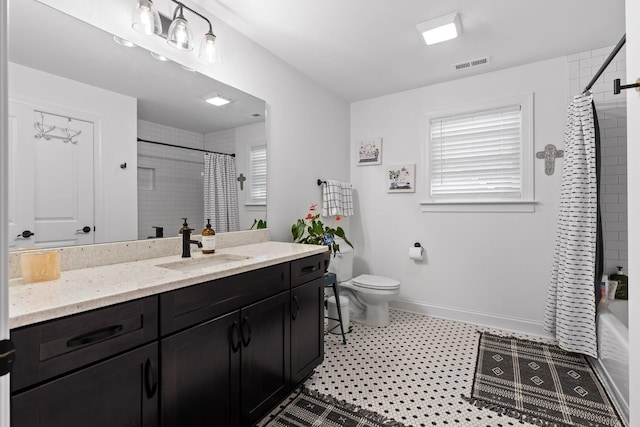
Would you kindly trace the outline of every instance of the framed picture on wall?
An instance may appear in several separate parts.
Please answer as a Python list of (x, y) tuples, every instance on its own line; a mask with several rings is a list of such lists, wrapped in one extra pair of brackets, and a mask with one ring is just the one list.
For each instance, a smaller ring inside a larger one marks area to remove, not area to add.
[(382, 137), (378, 138), (374, 138), (359, 140), (358, 143), (358, 166), (369, 165), (381, 165), (382, 145)]
[(392, 193), (415, 192), (415, 164), (395, 164), (386, 166), (386, 184), (388, 193)]

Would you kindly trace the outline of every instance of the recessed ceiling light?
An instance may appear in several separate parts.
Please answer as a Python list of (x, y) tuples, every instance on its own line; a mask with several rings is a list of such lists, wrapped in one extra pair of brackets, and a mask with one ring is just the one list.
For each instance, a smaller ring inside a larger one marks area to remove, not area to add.
[(222, 106), (230, 103), (232, 100), (216, 94), (212, 94), (214, 95), (208, 95), (203, 98), (206, 102), (211, 104), (215, 106)]
[(423, 37), (427, 45), (431, 45), (456, 38), (462, 33), (460, 19), (458, 13), (453, 13), (443, 17), (428, 21), (417, 25), (417, 29)]
[(127, 47), (137, 47), (137, 45), (130, 41), (114, 35), (113, 38), (116, 43), (122, 46)]

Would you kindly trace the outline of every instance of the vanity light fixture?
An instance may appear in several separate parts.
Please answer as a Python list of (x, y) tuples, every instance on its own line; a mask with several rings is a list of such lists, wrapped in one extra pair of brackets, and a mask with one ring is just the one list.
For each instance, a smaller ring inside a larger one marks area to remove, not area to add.
[(158, 35), (162, 33), (162, 27), (159, 12), (154, 9), (152, 0), (136, 0), (132, 12), (132, 26), (134, 30), (143, 34), (150, 35)]
[(426, 44), (431, 45), (456, 38), (462, 33), (460, 18), (458, 13), (451, 13), (451, 14), (435, 19), (419, 24), (416, 26), (419, 32), (423, 37)]
[(169, 29), (167, 37), (168, 44), (178, 49), (185, 50), (193, 50), (192, 40), (193, 40), (191, 30), (187, 21), (184, 17), (184, 8), (201, 18), (207, 23), (209, 28), (207, 32), (203, 35), (199, 50), (199, 57), (205, 61), (211, 63), (218, 61), (218, 50), (216, 44), (216, 37), (213, 32), (211, 22), (205, 17), (191, 8), (176, 0), (171, 0), (178, 5), (175, 10), (173, 16), (173, 20)]
[(171, 46), (180, 50), (187, 50), (189, 51), (193, 49), (192, 41), (193, 37), (188, 21), (184, 18), (183, 11), (183, 6), (180, 2), (173, 13), (173, 20), (169, 28), (167, 38), (167, 43)]
[(218, 107), (223, 106), (232, 102), (232, 100), (224, 97), (217, 94), (211, 94), (213, 95), (208, 95), (203, 98), (206, 102)]
[[(186, 9), (204, 20), (208, 25), (208, 31), (203, 35), (199, 51), (199, 58), (209, 63), (213, 63), (219, 61), (219, 52), (216, 41), (216, 37), (213, 32), (210, 20), (178, 0), (170, 0), (177, 5), (173, 14), (173, 18), (166, 35), (167, 44), (179, 50), (193, 50), (193, 35), (188, 21), (184, 16), (184, 10)], [(132, 26), (135, 30), (144, 34), (164, 36), (160, 14), (153, 7), (152, 0), (135, 0), (132, 17)]]

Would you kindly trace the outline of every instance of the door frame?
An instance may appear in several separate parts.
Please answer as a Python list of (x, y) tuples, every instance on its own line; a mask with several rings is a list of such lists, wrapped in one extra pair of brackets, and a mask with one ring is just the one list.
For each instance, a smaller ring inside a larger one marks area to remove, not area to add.
[[(0, 339), (9, 339), (8, 304), (8, 247), (6, 243), (8, 238), (8, 208), (7, 204), (8, 198), (8, 133), (7, 129), (8, 123), (8, 80), (7, 75), (8, 47), (7, 43), (8, 33), (8, 17), (7, 2), (3, 0), (0, 4), (0, 77), (0, 124)], [(9, 375), (0, 377), (0, 427), (10, 427), (10, 398)]]

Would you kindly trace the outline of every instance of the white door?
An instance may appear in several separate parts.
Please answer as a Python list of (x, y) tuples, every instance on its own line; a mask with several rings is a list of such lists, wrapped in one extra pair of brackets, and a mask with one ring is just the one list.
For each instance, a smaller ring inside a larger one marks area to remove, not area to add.
[(9, 248), (40, 247), (54, 247), (94, 243), (93, 123), (81, 120), (72, 119), (50, 112), (41, 112), (25, 104), (9, 102)]

